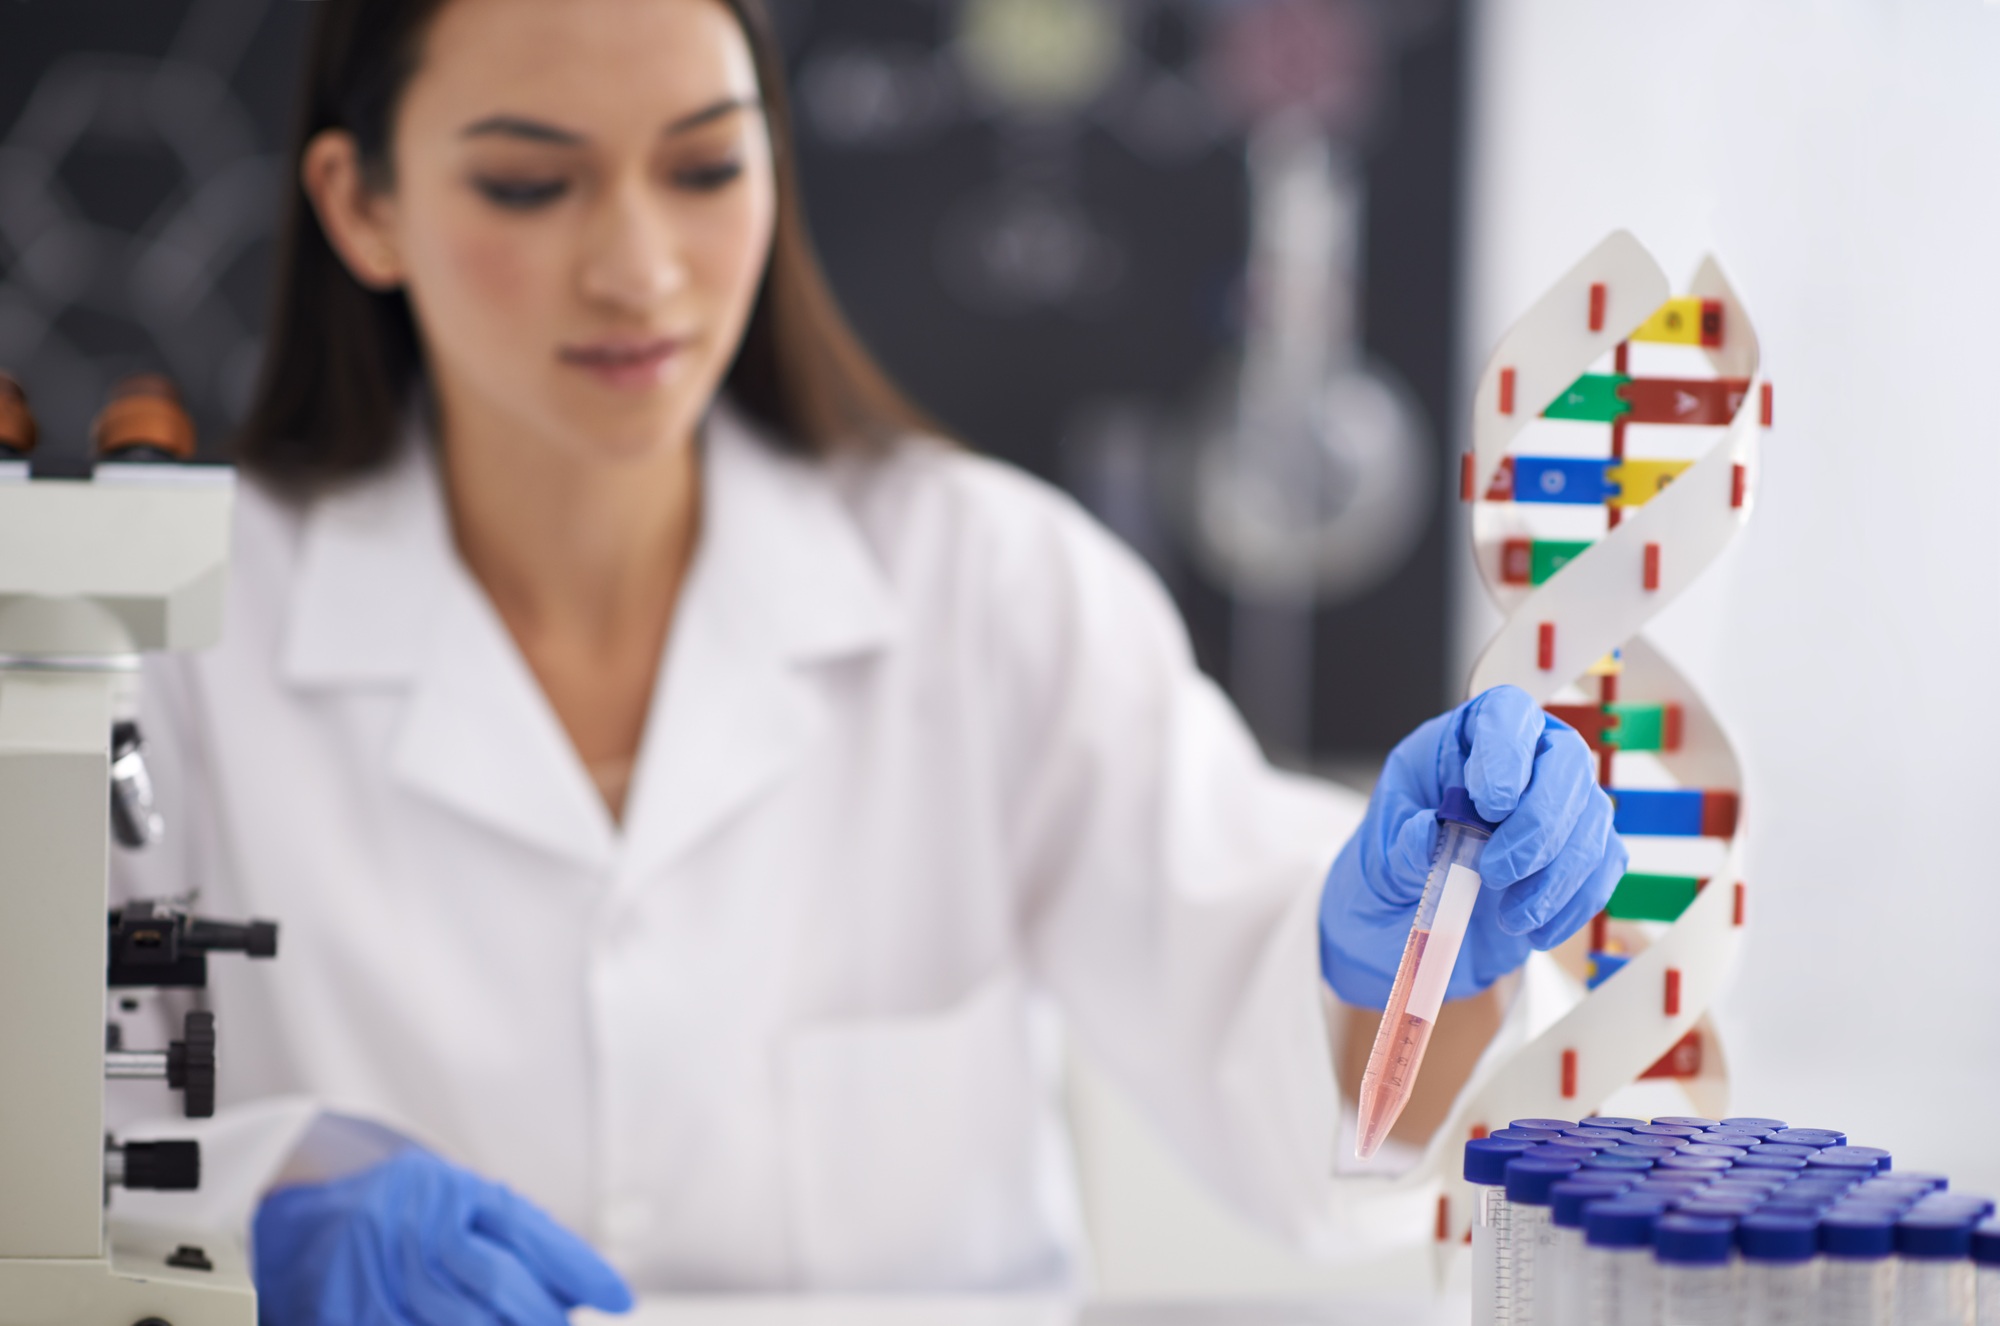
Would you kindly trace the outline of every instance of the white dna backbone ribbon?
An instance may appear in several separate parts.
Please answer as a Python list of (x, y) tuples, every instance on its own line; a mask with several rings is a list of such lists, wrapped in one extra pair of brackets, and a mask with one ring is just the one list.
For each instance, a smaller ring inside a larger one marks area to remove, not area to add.
[[(1440, 1273), (1469, 1230), (1475, 1196), (1462, 1177), (1462, 1144), (1519, 1118), (1588, 1116), (1639, 1078), (1674, 1078), (1699, 1114), (1720, 1119), (1727, 1104), (1727, 1066), (1708, 1010), (1735, 961), (1746, 918), (1739, 766), (1720, 727), (1682, 675), (1646, 639), (1641, 629), (1718, 557), (1751, 513), (1760, 429), (1771, 421), (1771, 389), (1758, 375), (1758, 341), (1738, 298), (1713, 258), (1703, 260), (1686, 294), (1671, 297), (1664, 272), (1631, 234), (1613, 232), (1546, 292), (1504, 335), (1479, 380), (1461, 479), (1482, 579), (1507, 618), (1476, 664), (1467, 694), (1511, 683), (1579, 730), (1594, 750), (1634, 861), (1604, 912), (1591, 925), (1591, 987), (1567, 1013), (1503, 1058), (1490, 1054), (1413, 1169), (1382, 1186), (1411, 1196), (1435, 1182)], [(1541, 419), (1570, 422), (1535, 429), (1536, 454), (1511, 454), (1524, 428)], [(1636, 376), (1634, 348), (1674, 370), (1677, 376)]]

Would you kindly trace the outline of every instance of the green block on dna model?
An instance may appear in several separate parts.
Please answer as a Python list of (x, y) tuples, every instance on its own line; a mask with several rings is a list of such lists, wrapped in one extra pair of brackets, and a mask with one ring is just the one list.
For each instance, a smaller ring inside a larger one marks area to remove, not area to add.
[(1592, 541), (1533, 540), (1530, 551), (1530, 583), (1540, 586), (1570, 561), (1592, 546)]
[(1619, 396), (1618, 389), (1630, 381), (1629, 376), (1621, 374), (1585, 374), (1572, 383), (1558, 398), (1543, 410), (1543, 418), (1603, 422), (1611, 422), (1629, 413), (1633, 406)]
[(1703, 881), (1695, 877), (1653, 874), (1627, 873), (1621, 879), (1606, 907), (1606, 913), (1614, 919), (1670, 922), (1676, 920), (1694, 899)]
[(1603, 707), (1618, 720), (1606, 733), (1606, 744), (1621, 751), (1659, 751), (1665, 746), (1666, 706), (1659, 703), (1613, 703)]

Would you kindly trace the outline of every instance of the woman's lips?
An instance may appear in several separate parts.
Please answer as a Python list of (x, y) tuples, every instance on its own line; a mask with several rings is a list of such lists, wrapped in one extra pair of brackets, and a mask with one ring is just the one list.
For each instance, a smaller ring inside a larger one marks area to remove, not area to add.
[(685, 346), (684, 340), (670, 336), (643, 340), (610, 340), (560, 348), (559, 359), (564, 363), (590, 373), (606, 385), (622, 389), (642, 389), (656, 385), (666, 377), (675, 359)]

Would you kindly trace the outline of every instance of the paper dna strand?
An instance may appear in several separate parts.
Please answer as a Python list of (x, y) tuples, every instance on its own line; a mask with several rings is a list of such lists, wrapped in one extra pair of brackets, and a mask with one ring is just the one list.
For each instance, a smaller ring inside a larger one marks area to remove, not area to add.
[[(1750, 514), (1760, 427), (1770, 422), (1771, 390), (1758, 376), (1758, 343), (1747, 316), (1715, 261), (1705, 259), (1686, 294), (1672, 298), (1661, 268), (1629, 233), (1615, 232), (1564, 276), (1504, 335), (1478, 384), (1461, 494), (1470, 503), (1477, 563), (1506, 620), (1475, 666), (1469, 694), (1503, 683), (1521, 687), (1585, 736), (1616, 806), (1616, 825), (1632, 849), (1632, 866), (1592, 929), (1593, 986), (1569, 1012), (1511, 1052), (1490, 1056), (1403, 1186), (1438, 1180), (1437, 1239), (1449, 1248), (1463, 1237), (1474, 1209), (1458, 1163), (1464, 1141), (1517, 1118), (1588, 1116), (1617, 1091), (1645, 1076), (1678, 1078), (1700, 1115), (1723, 1115), (1727, 1068), (1707, 1010), (1735, 958), (1745, 918), (1739, 767), (1720, 729), (1684, 679), (1646, 639), (1641, 628), (1712, 563)], [(1636, 953), (1612, 953), (1617, 932), (1655, 931)], [(1510, 454), (1524, 429), (1535, 420), (1568, 420), (1534, 430), (1535, 454)], [(1675, 376), (1637, 376), (1632, 362), (1642, 356)]]

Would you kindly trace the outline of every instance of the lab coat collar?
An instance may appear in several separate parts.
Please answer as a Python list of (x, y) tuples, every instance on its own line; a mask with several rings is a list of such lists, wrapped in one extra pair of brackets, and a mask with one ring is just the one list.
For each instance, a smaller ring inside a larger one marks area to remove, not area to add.
[(834, 466), (784, 455), (726, 404), (717, 404), (704, 431), (702, 531), (656, 682), (621, 832), (611, 819), (524, 659), (453, 548), (432, 446), (420, 432), (392, 468), (370, 482), (319, 499), (306, 513), (282, 667), (289, 682), (304, 689), (406, 687), (409, 699), (388, 756), (400, 781), (507, 835), (592, 869), (656, 867), (694, 844), (773, 782), (807, 745), (825, 716), (812, 665), (871, 652), (892, 640), (898, 625), (893, 592), (839, 491)]

